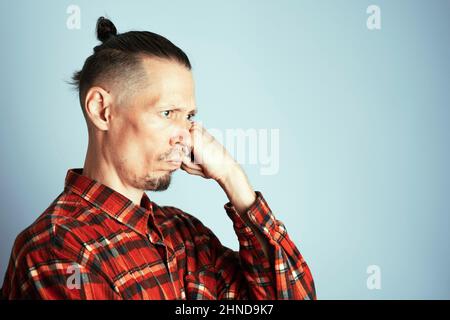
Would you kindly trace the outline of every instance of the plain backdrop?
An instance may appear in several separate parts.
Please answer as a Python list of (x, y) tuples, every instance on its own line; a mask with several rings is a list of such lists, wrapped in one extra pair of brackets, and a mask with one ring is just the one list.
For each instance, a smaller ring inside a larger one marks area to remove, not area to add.
[[(148, 30), (165, 36), (185, 51), (192, 61), (200, 119), (208, 129), (280, 129), (279, 172), (274, 175), (261, 175), (258, 164), (243, 164), (254, 188), (262, 192), (277, 218), (282, 221), (312, 270), (319, 299), (450, 299), (449, 199), (450, 67), (449, 59), (450, 1), (318, 1), (198, 1), (10, 1), (0, 0), (0, 68), (1, 72), (0, 161), (0, 284), (3, 280), (15, 236), (38, 217), (62, 190), (67, 169), (83, 166), (87, 143), (87, 131), (76, 93), (66, 83), (98, 43), (94, 31), (97, 18), (103, 14), (112, 19), (119, 31)], [(214, 231), (223, 244), (237, 250), (238, 244), (232, 225), (223, 208), (227, 198), (217, 184), (178, 171), (169, 190), (159, 193), (148, 192), (149, 198), (161, 205), (173, 205), (193, 214)], [(366, 25), (368, 5), (377, 4), (381, 10), (381, 30), (369, 30)], [(377, 265), (381, 272), (381, 290), (369, 290), (367, 267)], [(69, 29), (66, 24), (70, 4), (80, 8), (80, 29)]]

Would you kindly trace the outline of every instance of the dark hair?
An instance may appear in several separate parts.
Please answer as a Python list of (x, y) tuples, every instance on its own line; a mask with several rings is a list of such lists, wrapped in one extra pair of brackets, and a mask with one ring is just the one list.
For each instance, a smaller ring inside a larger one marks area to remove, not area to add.
[[(164, 37), (155, 33), (147, 31), (131, 31), (117, 35), (117, 30), (113, 23), (108, 19), (101, 17), (97, 21), (96, 28), (97, 38), (103, 43), (93, 48), (93, 54), (87, 58), (81, 70), (74, 73), (71, 83), (78, 89), (80, 102), (84, 115), (84, 100), (88, 90), (95, 85), (107, 83), (114, 85), (118, 83), (123, 85), (126, 81), (128, 85), (127, 92), (136, 87), (139, 83), (146, 75), (141, 64), (144, 57), (156, 57), (177, 62), (191, 70), (191, 64), (186, 54), (178, 47)], [(126, 91), (123, 87), (121, 91)]]

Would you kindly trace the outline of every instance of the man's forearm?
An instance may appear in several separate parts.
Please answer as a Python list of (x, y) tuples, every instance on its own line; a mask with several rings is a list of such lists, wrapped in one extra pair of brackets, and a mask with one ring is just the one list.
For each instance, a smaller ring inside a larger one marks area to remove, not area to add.
[(273, 251), (271, 245), (261, 232), (247, 216), (245, 213), (256, 200), (256, 195), (243, 170), (237, 165), (231, 170), (229, 175), (223, 179), (217, 181), (226, 194), (229, 200), (241, 217), (244, 222), (251, 228), (262, 247), (266, 257), (272, 265), (273, 261)]

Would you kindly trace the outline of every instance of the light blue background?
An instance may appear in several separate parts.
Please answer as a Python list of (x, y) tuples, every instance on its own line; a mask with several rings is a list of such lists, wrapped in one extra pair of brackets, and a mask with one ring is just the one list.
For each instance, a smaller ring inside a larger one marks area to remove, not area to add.
[[(121, 33), (130, 30), (147, 30), (162, 34), (182, 48), (190, 57), (196, 82), (197, 103), (200, 109), (199, 119), (209, 128), (280, 128), (280, 174), (262, 177), (255, 165), (245, 165), (246, 170), (255, 189), (262, 191), (279, 220), (284, 221), (290, 235), (311, 267), (320, 299), (410, 299), (450, 298), (449, 200), (450, 72), (450, 1), (117, 1), (0, 1), (1, 129), (0, 276), (1, 284), (15, 236), (33, 221), (62, 190), (67, 168), (82, 167), (87, 146), (87, 132), (76, 94), (65, 82), (82, 64), (97, 43), (94, 33), (96, 19), (101, 15), (108, 15)], [(178, 172), (170, 189), (163, 193), (148, 193), (154, 202), (176, 206), (195, 215), (214, 231), (225, 245), (238, 250), (238, 244), (229, 219), (222, 208), (227, 199), (216, 183)], [(382, 30), (368, 31), (366, 9), (371, 3), (381, 7)], [(368, 290), (366, 268), (373, 263), (381, 268), (382, 290)], [(67, 8), (72, 3), (81, 8), (81, 30), (70, 30), (66, 28)]]

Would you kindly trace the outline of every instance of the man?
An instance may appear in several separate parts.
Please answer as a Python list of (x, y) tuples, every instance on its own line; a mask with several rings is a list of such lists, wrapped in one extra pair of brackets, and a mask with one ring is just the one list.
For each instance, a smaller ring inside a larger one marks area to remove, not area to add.
[[(191, 64), (184, 52), (162, 36), (149, 32), (130, 32), (119, 34), (111, 21), (101, 17), (97, 23), (97, 35), (101, 43), (87, 59), (82, 69), (74, 75), (89, 134), (89, 142), (84, 168), (68, 170), (64, 190), (41, 216), (16, 239), (2, 289), (2, 296), (9, 299), (287, 299), (316, 299), (315, 290), (310, 270), (280, 221), (276, 220), (261, 193), (253, 190), (240, 166), (214, 138), (193, 119), (196, 112)], [(180, 168), (190, 174), (217, 181), (230, 200), (224, 207), (231, 220), (240, 244), (240, 251), (236, 252), (222, 245), (215, 235), (196, 218), (174, 207), (161, 207), (149, 200), (144, 190), (164, 190), (169, 187), (172, 172)]]

